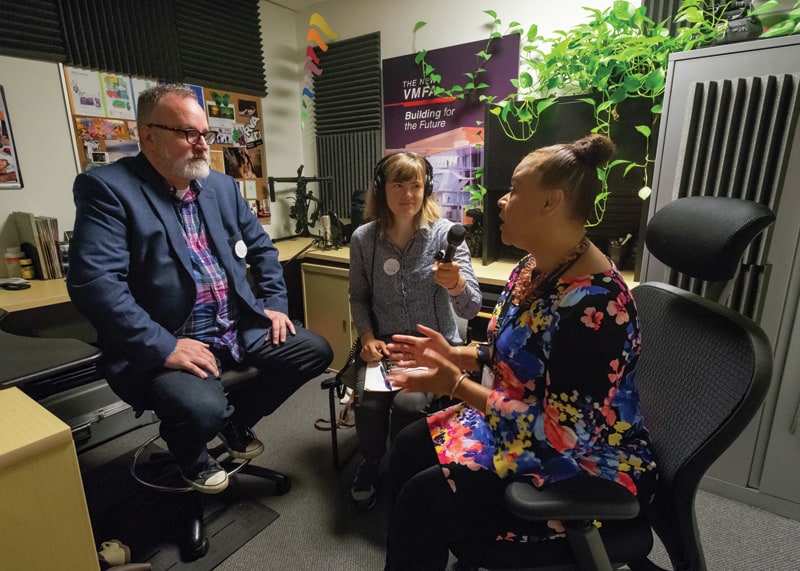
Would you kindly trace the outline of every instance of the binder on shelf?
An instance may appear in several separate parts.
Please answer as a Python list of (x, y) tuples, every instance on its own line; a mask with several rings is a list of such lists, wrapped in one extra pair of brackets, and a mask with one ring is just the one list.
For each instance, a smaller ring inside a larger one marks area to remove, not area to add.
[(12, 218), (16, 226), (23, 251), (33, 260), (36, 276), (42, 279), (55, 279), (64, 277), (63, 267), (61, 262), (58, 227), (57, 219), (52, 217), (39, 216), (26, 212), (12, 212)]

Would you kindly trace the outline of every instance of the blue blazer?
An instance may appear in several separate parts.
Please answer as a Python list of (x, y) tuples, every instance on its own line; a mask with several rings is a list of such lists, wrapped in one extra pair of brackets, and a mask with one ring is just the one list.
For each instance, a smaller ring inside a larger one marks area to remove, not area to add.
[[(73, 190), (76, 209), (76, 219), (69, 253), (68, 290), (74, 304), (96, 328), (103, 353), (105, 373), (110, 380), (117, 376), (133, 379), (162, 366), (177, 344), (175, 334), (188, 318), (195, 303), (196, 293), (188, 251), (172, 198), (163, 179), (141, 153), (78, 175)], [(265, 335), (271, 323), (263, 312), (264, 308), (288, 313), (288, 304), (285, 284), (277, 250), (242, 196), (235, 179), (212, 170), (208, 178), (196, 182), (200, 188), (198, 203), (211, 246), (228, 276), (230, 295), (238, 297), (240, 341), (245, 349)], [(248, 282), (248, 266), (253, 285)]]

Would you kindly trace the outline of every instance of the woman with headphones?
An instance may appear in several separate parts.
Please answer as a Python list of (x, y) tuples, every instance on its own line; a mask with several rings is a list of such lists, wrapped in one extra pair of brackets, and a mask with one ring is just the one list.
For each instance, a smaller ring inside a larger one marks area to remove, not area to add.
[(420, 323), (438, 331), (453, 345), (462, 344), (455, 316), (470, 320), (479, 312), (481, 295), (466, 243), (459, 244), (451, 263), (435, 262), (435, 255), (448, 245), (447, 238), (452, 222), (441, 218), (439, 209), (433, 198), (433, 168), (423, 156), (409, 152), (397, 152), (384, 158), (375, 166), (372, 192), (367, 195), (365, 217), (372, 221), (355, 229), (350, 244), (349, 296), (351, 312), (362, 346), (357, 363), (357, 382), (355, 394), (355, 425), (363, 459), (351, 489), (351, 496), (357, 508), (367, 511), (375, 505), (380, 461), (386, 450), (386, 440), (412, 421), (424, 416), (433, 394), (365, 390), (366, 367), (389, 357), (386, 343), (395, 334), (418, 334), (416, 326)]

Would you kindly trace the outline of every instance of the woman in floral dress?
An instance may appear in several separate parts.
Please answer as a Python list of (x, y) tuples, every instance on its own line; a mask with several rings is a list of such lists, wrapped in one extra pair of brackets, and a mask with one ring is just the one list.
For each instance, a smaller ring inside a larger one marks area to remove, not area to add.
[[(458, 398), (463, 402), (412, 424), (399, 434), (389, 462), (396, 500), (391, 513), (387, 546), (387, 570), (446, 569), (450, 544), (468, 541), (503, 541), (509, 554), (543, 540), (563, 540), (563, 526), (558, 520), (534, 525), (514, 517), (504, 505), (503, 494), (509, 479), (526, 479), (539, 487), (572, 477), (600, 477), (613, 480), (637, 495), (641, 503), (651, 502), (656, 476), (647, 432), (639, 410), (634, 372), (641, 347), (638, 320), (631, 293), (615, 265), (585, 237), (585, 225), (601, 187), (596, 173), (613, 155), (614, 145), (607, 137), (595, 135), (570, 143), (538, 149), (524, 158), (514, 170), (510, 191), (499, 200), (502, 242), (529, 252), (513, 270), (488, 325), (488, 347), (452, 347), (436, 332), (420, 325), (422, 337), (396, 336), (389, 348), (401, 367), (427, 366), (427, 372), (404, 373), (400, 368), (390, 375), (391, 383), (409, 392), (426, 391)], [(482, 382), (474, 382), (465, 373), (483, 369)]]

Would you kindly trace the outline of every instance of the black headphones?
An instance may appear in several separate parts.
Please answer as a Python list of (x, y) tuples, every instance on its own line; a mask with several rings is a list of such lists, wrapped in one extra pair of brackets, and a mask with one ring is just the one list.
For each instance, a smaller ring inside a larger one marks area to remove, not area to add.
[[(382, 158), (375, 166), (373, 174), (373, 189), (376, 194), (385, 198), (385, 190), (386, 181), (385, 164), (387, 160), (396, 155), (401, 153), (406, 154), (410, 154), (401, 151), (400, 153), (393, 153)], [(422, 157), (425, 165), (424, 198), (426, 198), (433, 192), (433, 168), (429, 161), (424, 157)]]

